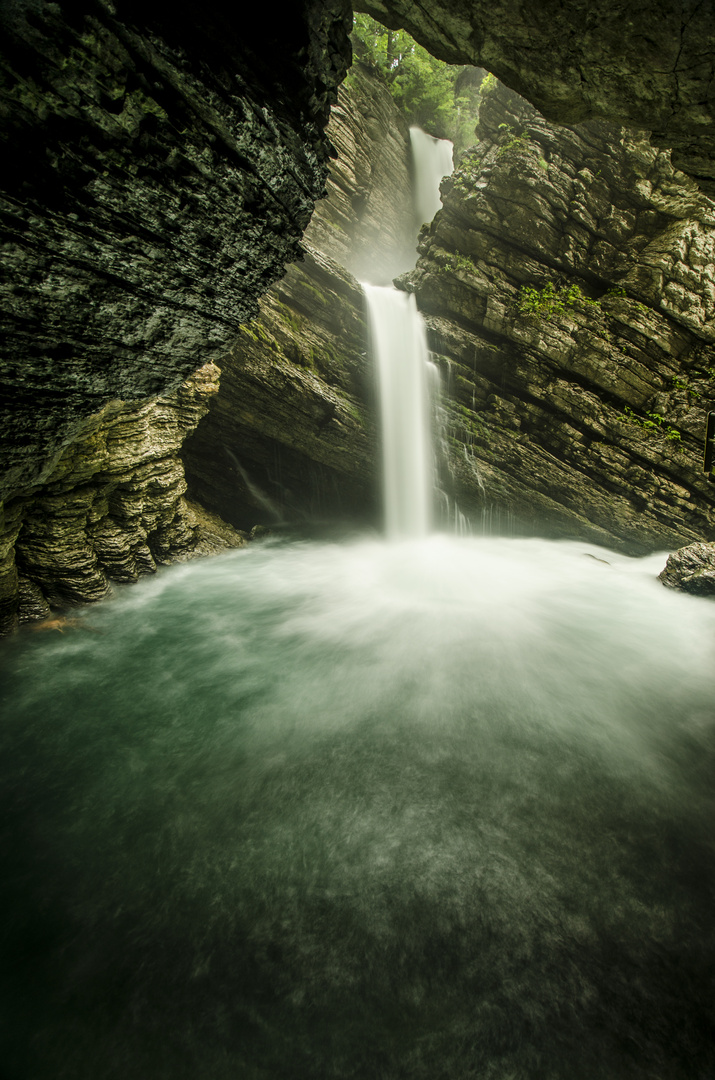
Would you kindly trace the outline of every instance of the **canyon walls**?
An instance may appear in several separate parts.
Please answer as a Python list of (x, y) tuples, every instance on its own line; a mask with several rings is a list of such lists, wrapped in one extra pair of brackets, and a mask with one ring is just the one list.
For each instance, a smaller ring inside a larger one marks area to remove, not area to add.
[[(126, 580), (209, 542), (221, 525), (200, 523), (185, 498), (180, 446), (198, 423), (183, 452), (191, 494), (243, 530), (259, 523), (332, 516), (376, 520), (376, 462), (379, 446), (361, 295), (352, 274), (389, 277), (404, 268), (412, 219), (405, 125), (364, 65), (356, 64), (325, 135), (325, 124), (349, 60), (350, 11), (343, 0), (303, 0), (280, 20), (267, 8), (248, 31), (239, 18), (185, 0), (169, 11), (157, 3), (15, 3), (1, 6), (0, 140), (5, 165), (1, 187), (0, 372), (0, 631), (59, 605), (103, 596), (109, 580)], [(438, 415), (443, 520), (488, 529), (498, 522), (555, 535), (582, 535), (638, 551), (712, 538), (712, 495), (698, 467), (705, 411), (713, 402), (713, 204), (703, 195), (713, 188), (711, 8), (696, 3), (587, 6), (540, 0), (525, 13), (507, 1), (469, 6), (446, 0), (429, 10), (377, 1), (362, 6), (393, 25), (404, 25), (436, 53), (455, 62), (482, 62), (531, 99), (551, 120), (504, 90), (484, 96), (479, 143), (444, 190), (445, 210), (422, 239), (420, 265), (401, 280), (425, 310), (445, 393)], [(334, 154), (330, 192), (301, 240)], [(376, 242), (398, 253), (394, 261), (377, 265)], [(229, 528), (216, 543), (241, 543)]]
[[(713, 537), (713, 491), (700, 467), (706, 411), (715, 404), (712, 252), (715, 220), (712, 203), (641, 135), (595, 121), (572, 127), (551, 124), (514, 93), (487, 79), (482, 96), (478, 142), (443, 185), (444, 208), (422, 233), (418, 266), (397, 284), (416, 293), (443, 388), (434, 415), (439, 475), (436, 515), (441, 527), (587, 538), (635, 554)], [(379, 446), (361, 295), (346, 273), (315, 252), (271, 291), (256, 322), (223, 365), (222, 389), (185, 449), (190, 486), (216, 510), (241, 527), (291, 518), (379, 516), (372, 497)], [(320, 214), (318, 239), (345, 260), (339, 245), (362, 234), (354, 219), (349, 229), (330, 225), (336, 206), (361, 204), (344, 180), (358, 172), (347, 149)], [(387, 127), (372, 147), (375, 159), (392, 138)], [(368, 236), (375, 230), (369, 214), (361, 220)]]
[(331, 165), (327, 197), (319, 203), (303, 241), (307, 253), (263, 299), (259, 318), (243, 328), (232, 351), (220, 359), (221, 388), (208, 413), (182, 451), (193, 496), (241, 528), (290, 521), (377, 521), (378, 512), (379, 463), (374, 378), (369, 360), (363, 293), (350, 271), (387, 284), (395, 273), (414, 262), (417, 226), (413, 209), (408, 130), (383, 80), (373, 68), (357, 60), (332, 112), (328, 133), (340, 156)]

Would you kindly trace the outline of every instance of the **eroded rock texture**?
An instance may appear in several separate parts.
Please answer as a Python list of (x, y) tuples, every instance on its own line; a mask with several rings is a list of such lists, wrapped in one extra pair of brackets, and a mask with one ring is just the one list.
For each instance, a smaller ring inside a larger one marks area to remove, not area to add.
[(672, 148), (674, 163), (700, 181), (704, 191), (715, 192), (715, 7), (704, 0), (603, 0), (596, 5), (589, 0), (532, 0), (527, 4), (517, 0), (444, 0), (423, 4), (407, 0), (358, 0), (357, 10), (368, 12), (388, 26), (404, 28), (435, 55), (448, 62), (482, 66), (537, 107), (548, 119), (572, 124), (594, 117), (653, 131), (656, 144)]
[(6, 632), (20, 622), (47, 615), (50, 609), (101, 599), (110, 593), (110, 582), (130, 583), (161, 565), (243, 544), (245, 538), (185, 499), (186, 483), (178, 452), (188, 432), (194, 428), (217, 389), (218, 368), (208, 363), (169, 395), (143, 403), (114, 402), (85, 422), (76, 440), (62, 453), (46, 482), (26, 496), (17, 497), (5, 505), (0, 522), (0, 627)]
[(418, 223), (413, 205), (409, 137), (408, 129), (385, 84), (372, 66), (356, 57), (346, 83), (340, 88), (336, 105), (332, 109), (328, 134), (339, 155), (330, 167), (327, 197), (319, 201), (304, 237), (304, 242), (340, 263), (358, 279), (388, 285), (396, 275), (414, 264)]
[(554, 126), (514, 94), (500, 88), (485, 96), (480, 115), (480, 143), (462, 159), (460, 169), (443, 184), (444, 209), (421, 239), (421, 262), (402, 285), (415, 291), (448, 387), (444, 411), (445, 487), (470, 517), (497, 509), (538, 532), (582, 536), (635, 551), (675, 546), (714, 535), (713, 489), (702, 472), (701, 449), (707, 411), (715, 401), (715, 326), (713, 322), (715, 219), (712, 203), (671, 166), (668, 154), (652, 149), (645, 137), (593, 121), (574, 128)]
[(323, 129), (349, 58), (350, 10), (345, 0), (302, 0), (278, 17), (267, 6), (252, 13), (250, 36), (242, 18), (184, 0), (176, 5), (90, 0), (84, 5), (16, 1), (0, 8), (0, 152), (4, 161), (0, 186), (0, 463), (1, 537), (0, 603), (3, 629), (47, 606), (103, 596), (109, 579), (130, 580), (160, 562), (206, 546), (181, 498), (185, 480), (176, 450), (216, 387), (216, 378), (183, 379), (223, 350), (256, 311), (258, 299), (301, 251), (300, 238), (324, 186), (331, 147)]
[(701, 596), (715, 597), (715, 544), (695, 543), (685, 547), (670, 555), (665, 568), (658, 577), (665, 586)]
[(261, 316), (243, 330), (232, 352), (221, 360), (221, 388), (206, 417), (182, 450), (190, 489), (206, 505), (240, 528), (310, 520), (352, 520), (373, 512), (376, 488), (376, 436), (361, 292), (356, 282), (337, 264), (313, 250), (261, 302)]
[[(400, 285), (416, 292), (444, 384), (437, 416), (441, 489), (438, 512), (447, 527), (524, 530), (555, 536), (579, 536), (634, 552), (677, 546), (713, 535), (713, 495), (699, 464), (702, 433), (715, 388), (712, 252), (715, 235), (713, 205), (643, 137), (595, 121), (574, 128), (554, 126), (514, 94), (501, 87), (483, 97), (479, 143), (443, 188), (445, 207), (421, 241), (422, 259)], [(379, 458), (361, 295), (345, 275), (316, 253), (274, 289), (257, 321), (225, 364), (220, 396), (187, 447), (191, 484), (213, 507), (242, 527), (281, 518), (370, 509), (371, 458)], [(322, 218), (320, 237), (329, 239), (333, 208), (351, 204), (336, 184)], [(340, 164), (339, 178), (358, 173), (349, 157)]]
[(80, 421), (114, 398), (135, 399), (168, 391), (233, 339), (240, 325), (255, 314), (257, 299), (300, 252), (300, 237), (324, 188), (329, 146), (322, 129), (349, 58), (350, 11), (344, 0), (304, 0), (279, 19), (268, 9), (256, 9), (249, 37), (242, 19), (185, 0), (168, 10), (161, 4), (108, 3), (90, 0), (84, 6), (17, 2), (1, 8), (3, 62), (0, 80), (0, 152), (3, 158), (0, 216), (3, 274), (0, 290), (1, 387), (5, 403), (0, 419), (4, 470), (1, 494), (38, 479)]

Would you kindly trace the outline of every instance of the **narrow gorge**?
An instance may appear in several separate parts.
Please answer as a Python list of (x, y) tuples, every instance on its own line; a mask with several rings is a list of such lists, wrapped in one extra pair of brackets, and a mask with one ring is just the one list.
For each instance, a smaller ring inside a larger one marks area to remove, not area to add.
[(176, 6), (10, 0), (1, 6), (0, 138), (6, 163), (0, 191), (3, 426), (0, 522), (0, 859), (3, 866), (0, 1039), (2, 1080), (236, 1080), (467, 1080), (703, 1080), (715, 1073), (712, 794), (715, 753), (715, 487), (702, 461), (706, 427), (715, 405), (715, 150), (712, 144), (715, 22), (703, 3), (583, 4), (440, 1), (429, 10), (399, 1), (300, 0), (288, 15), (268, 8), (248, 18), (184, 0)]

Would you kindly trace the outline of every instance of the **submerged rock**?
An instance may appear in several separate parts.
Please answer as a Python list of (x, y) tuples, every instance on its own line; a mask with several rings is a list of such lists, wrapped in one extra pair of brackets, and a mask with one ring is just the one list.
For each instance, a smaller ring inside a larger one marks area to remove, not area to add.
[(679, 550), (669, 556), (665, 568), (659, 576), (659, 580), (667, 587), (702, 596), (715, 596), (715, 543), (694, 543)]

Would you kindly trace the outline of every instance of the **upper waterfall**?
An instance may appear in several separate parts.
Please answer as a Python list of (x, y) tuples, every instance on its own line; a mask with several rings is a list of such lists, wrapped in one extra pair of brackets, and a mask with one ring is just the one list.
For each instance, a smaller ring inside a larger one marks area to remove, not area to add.
[(410, 136), (413, 166), (413, 195), (417, 219), (420, 224), (430, 221), (441, 207), (440, 186), (443, 177), (453, 172), (453, 144), (448, 140), (434, 138), (418, 127), (414, 126), (410, 128)]

